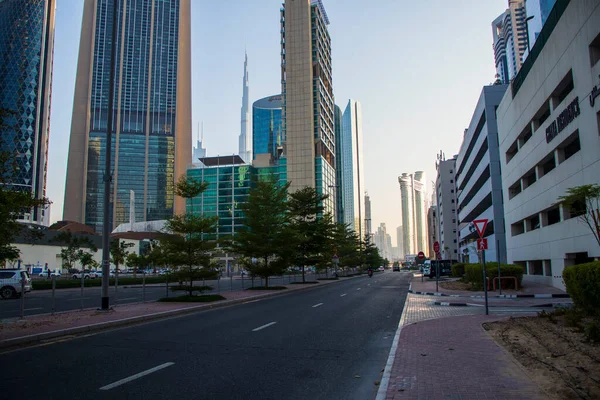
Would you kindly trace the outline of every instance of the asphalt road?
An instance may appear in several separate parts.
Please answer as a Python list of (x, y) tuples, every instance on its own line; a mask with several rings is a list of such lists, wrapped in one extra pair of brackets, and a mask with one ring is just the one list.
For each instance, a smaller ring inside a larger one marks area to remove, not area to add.
[[(83, 308), (90, 308), (101, 307), (101, 287), (85, 287), (82, 297), (81, 288), (65, 289), (59, 289), (55, 290), (54, 311), (59, 312), (82, 309), (82, 299), (83, 297)], [(109, 287), (110, 306), (147, 301), (154, 301), (167, 295), (167, 289), (165, 284), (146, 285), (145, 294), (141, 285), (131, 286), (119, 286), (116, 294), (114, 286)], [(53, 311), (52, 290), (34, 290), (26, 294), (24, 308), (24, 315), (32, 315), (49, 313)], [(212, 293), (216, 293), (247, 288), (253, 285), (258, 286), (265, 283), (256, 277), (253, 284), (251, 279), (244, 279), (223, 277), (220, 281), (205, 281), (206, 285), (213, 287)], [(21, 299), (0, 299), (0, 319), (14, 318), (20, 316)], [(275, 277), (270, 279), (270, 285), (278, 285), (301, 280), (301, 275), (295, 276)], [(315, 280), (318, 276), (314, 274), (306, 274), (307, 280)], [(175, 296), (184, 293), (168, 291), (168, 296)], [(323, 273), (319, 277), (326, 277)]]
[(409, 273), (385, 272), (372, 277), (360, 277), (309, 290), (234, 306), (63, 341), (4, 354), (0, 392), (14, 398), (39, 399), (124, 399), (128, 398), (165, 399), (175, 398), (208, 399), (368, 399), (374, 398), (407, 295)]

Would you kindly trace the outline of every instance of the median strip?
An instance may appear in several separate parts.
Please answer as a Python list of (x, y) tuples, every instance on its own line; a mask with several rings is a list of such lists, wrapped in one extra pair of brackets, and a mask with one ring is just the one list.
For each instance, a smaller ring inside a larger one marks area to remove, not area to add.
[(150, 369), (143, 371), (139, 373), (120, 380), (102, 387), (98, 390), (109, 390), (142, 377), (148, 375), (152, 373), (168, 367), (175, 364), (172, 362), (169, 362), (162, 364)]
[(312, 308), (315, 308), (320, 306), (324, 304), (323, 303), (319, 303), (317, 304), (312, 306)]
[(275, 324), (277, 323), (275, 322), (271, 322), (267, 324), (266, 324), (252, 330), (254, 332), (259, 331)]

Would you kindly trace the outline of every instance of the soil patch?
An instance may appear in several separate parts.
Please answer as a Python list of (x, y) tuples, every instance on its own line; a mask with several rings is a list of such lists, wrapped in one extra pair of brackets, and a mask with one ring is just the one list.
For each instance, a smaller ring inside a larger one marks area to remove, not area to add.
[(454, 280), (456, 281), (451, 281), (439, 282), (439, 286), (440, 286), (445, 289), (451, 290), (462, 291), (472, 291), (476, 290), (472, 288), (472, 284), (469, 282), (465, 282), (458, 280)]
[(563, 315), (551, 315), (545, 314), (546, 317), (534, 317), (512, 318), (508, 320), (483, 324), (484, 328), (488, 331), (497, 343), (509, 351), (525, 369), (530, 377), (545, 391), (549, 398), (558, 400), (575, 399), (600, 399), (600, 345), (588, 342), (582, 329), (570, 327), (569, 319)]

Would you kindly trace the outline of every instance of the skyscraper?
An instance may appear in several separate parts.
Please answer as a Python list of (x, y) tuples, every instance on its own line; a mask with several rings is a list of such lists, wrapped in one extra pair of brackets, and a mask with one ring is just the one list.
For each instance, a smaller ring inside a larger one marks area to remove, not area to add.
[[(191, 61), (190, 0), (136, 1), (119, 1), (117, 15), (113, 17), (113, 0), (86, 0), (84, 7), (67, 170), (64, 210), (64, 218), (92, 225), (98, 231), (102, 231), (104, 166), (106, 155), (106, 141), (111, 44), (116, 44), (114, 108), (114, 121), (111, 162), (113, 166), (110, 220), (114, 226), (128, 221), (130, 190), (135, 192), (135, 221), (161, 220), (185, 211), (185, 200), (174, 195), (174, 182), (184, 174), (191, 161)], [(113, 19), (117, 22), (117, 37), (111, 37)]]
[(253, 164), (263, 167), (277, 164), (282, 154), (283, 148), (282, 125), (282, 100), (281, 95), (274, 95), (255, 101), (253, 104), (252, 111), (253, 115), (252, 120), (252, 152)]
[(336, 178), (336, 222), (343, 224), (345, 223), (344, 201), (344, 191), (342, 187), (344, 181), (342, 149), (342, 135), (343, 123), (342, 118), (343, 114), (339, 106), (335, 104), (334, 111), (335, 141)]
[(330, 195), (324, 205), (327, 212), (335, 213), (336, 192), (334, 106), (334, 100), (332, 82), (331, 41), (327, 27), (329, 20), (321, 0), (285, 0), (281, 13), (281, 71), (283, 104), (284, 136), (286, 141), (287, 175), (291, 185), (292, 192), (305, 187), (313, 187), (320, 193)]
[(364, 173), (362, 151), (362, 115), (360, 102), (350, 99), (342, 117), (343, 123), (341, 146), (343, 178), (341, 189), (344, 191), (344, 213), (345, 223), (353, 227), (357, 233), (362, 234), (366, 229), (364, 202), (360, 200), (364, 190)]
[(401, 197), (402, 232), (403, 249), (405, 254), (415, 254), (416, 252), (415, 224), (414, 215), (414, 205), (413, 176), (406, 173), (403, 173), (398, 179), (400, 187)]
[(526, 0), (525, 4), (527, 19), (528, 44), (528, 51), (533, 46), (557, 0)]
[(494, 20), (492, 24), (493, 43), (495, 60), (498, 79), (503, 83), (507, 83), (515, 77), (521, 67), (523, 60), (523, 56), (527, 48), (527, 26), (525, 4), (525, 0), (509, 0), (509, 8)]
[(371, 235), (372, 233), (372, 228), (371, 207), (371, 202), (370, 197), (366, 191), (364, 196), (365, 214), (365, 233)]
[(193, 149), (192, 164), (196, 164), (200, 163), (200, 158), (205, 158), (207, 154), (207, 150), (203, 146), (203, 124), (201, 129), (199, 129), (196, 145)]
[(415, 230), (415, 237), (416, 251), (418, 252), (422, 251), (426, 253), (428, 252), (429, 247), (428, 240), (429, 242), (427, 227), (427, 214), (428, 210), (427, 197), (427, 184), (425, 172), (421, 171), (417, 171), (413, 176), (414, 204)]
[(245, 54), (243, 85), (243, 91), (241, 113), (241, 132), (239, 138), (239, 155), (244, 161), (248, 163), (252, 162), (252, 139), (251, 134), (252, 130), (250, 118), (249, 84), (248, 67), (248, 61), (247, 54)]
[[(52, 69), (53, 61), (55, 9), (56, 5), (54, 0), (2, 0), (0, 4), (0, 108), (15, 113), (3, 119), (8, 128), (0, 130), (0, 150), (15, 153), (18, 171), (11, 184), (14, 189), (27, 191), (37, 198), (45, 198), (48, 148)], [(23, 215), (24, 219), (31, 222), (42, 223), (46, 220), (43, 209), (34, 209)]]
[(401, 225), (399, 226), (398, 226), (396, 230), (397, 252), (397, 256), (403, 260), (406, 253), (404, 250), (403, 231), (403, 226)]
[(415, 254), (420, 251), (427, 252), (428, 248), (427, 214), (428, 208), (426, 199), (427, 195), (426, 188), (426, 177), (424, 171), (418, 171), (413, 174), (404, 173), (398, 179), (400, 185), (402, 214), (402, 227), (403, 245), (405, 254)]

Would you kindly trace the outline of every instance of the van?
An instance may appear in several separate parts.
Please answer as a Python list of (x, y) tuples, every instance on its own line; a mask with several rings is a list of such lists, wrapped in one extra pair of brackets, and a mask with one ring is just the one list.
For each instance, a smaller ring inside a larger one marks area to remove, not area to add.
[(23, 287), (22, 280), (24, 280), (24, 292), (30, 292), (32, 288), (31, 284), (31, 280), (26, 270), (12, 269), (0, 269), (0, 297), (7, 299), (21, 296)]

